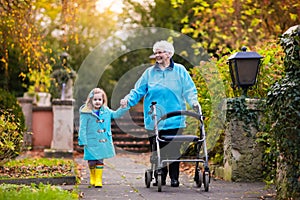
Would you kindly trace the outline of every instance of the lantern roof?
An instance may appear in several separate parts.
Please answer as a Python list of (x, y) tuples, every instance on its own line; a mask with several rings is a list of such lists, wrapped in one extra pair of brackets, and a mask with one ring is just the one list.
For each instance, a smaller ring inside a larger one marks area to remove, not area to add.
[(256, 52), (247, 52), (246, 49), (247, 49), (246, 47), (242, 47), (242, 51), (241, 52), (237, 52), (229, 57), (228, 60), (239, 59), (260, 59), (264, 57), (260, 55)]

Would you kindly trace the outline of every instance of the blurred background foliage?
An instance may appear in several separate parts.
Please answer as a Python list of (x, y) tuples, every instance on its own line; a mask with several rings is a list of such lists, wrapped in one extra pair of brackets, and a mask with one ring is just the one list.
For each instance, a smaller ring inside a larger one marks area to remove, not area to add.
[[(271, 85), (285, 75), (283, 68), (283, 51), (278, 42), (279, 35), (295, 24), (299, 23), (300, 9), (298, 0), (280, 1), (266, 0), (262, 1), (252, 0), (196, 0), (192, 1), (182, 0), (147, 0), (143, 1), (133, 0), (113, 1), (109, 0), (46, 0), (48, 1), (9, 0), (0, 2), (1, 19), (0, 24), (0, 86), (16, 96), (22, 96), (24, 92), (36, 92), (40, 91), (51, 92), (53, 97), (60, 97), (53, 89), (52, 83), (56, 72), (64, 66), (61, 60), (61, 55), (66, 52), (69, 56), (66, 64), (71, 70), (78, 71), (88, 55), (97, 47), (102, 46), (104, 42), (120, 31), (141, 27), (157, 27), (164, 28), (185, 34), (193, 39), (198, 44), (193, 44), (196, 53), (204, 49), (210, 56), (209, 61), (200, 62), (195, 65), (189, 63), (188, 55), (185, 51), (175, 53), (174, 60), (185, 65), (192, 75), (199, 93), (199, 100), (207, 117), (206, 123), (209, 131), (213, 132), (212, 137), (219, 134), (222, 129), (216, 129), (217, 124), (216, 117), (220, 117), (215, 111), (221, 107), (222, 99), (240, 95), (241, 91), (232, 90), (230, 77), (227, 62), (228, 57), (243, 46), (247, 46), (249, 51), (257, 51), (263, 57), (257, 84), (248, 91), (249, 97), (265, 98)], [(115, 109), (118, 105), (118, 101), (129, 91), (129, 87), (124, 88), (115, 96), (113, 103), (111, 99), (114, 89), (124, 74), (137, 66), (143, 70), (150, 65), (149, 57), (152, 53), (151, 49), (129, 49), (138, 40), (136, 35), (128, 35), (125, 40), (119, 40), (112, 45), (114, 50), (126, 52), (111, 62), (99, 80), (98, 85), (106, 91), (109, 99), (109, 105)], [(79, 94), (83, 97), (78, 97), (77, 104), (83, 103), (87, 95), (80, 92), (82, 88), (88, 88), (88, 91), (97, 85), (96, 80), (89, 80), (97, 65), (91, 66), (91, 70), (83, 77), (78, 77), (86, 80), (86, 85), (79, 86)], [(104, 60), (114, 53), (102, 48), (97, 56)], [(136, 80), (141, 72), (136, 72)], [(142, 38), (138, 42), (145, 42)], [(133, 83), (123, 84), (128, 86)], [(135, 77), (131, 77), (131, 83)], [(169, 36), (165, 36), (167, 40)]]
[[(160, 27), (178, 31), (191, 37), (196, 41), (199, 48), (204, 48), (210, 55), (214, 59), (220, 63), (219, 59), (226, 61), (226, 56), (246, 45), (250, 51), (260, 47), (275, 48), (277, 37), (290, 27), (298, 23), (300, 13), (299, 4), (297, 0), (283, 1), (277, 1), (267, 0), (263, 1), (249, 0), (238, 1), (230, 0), (223, 1), (197, 0), (193, 1), (175, 0), (149, 0), (145, 1), (129, 0), (121, 1), (122, 10), (117, 12), (113, 9), (120, 1), (90, 0), (57, 0), (39, 1), (9, 0), (0, 2), (1, 17), (0, 28), (1, 26), (0, 39), (1, 44), (0, 51), (1, 60), (0, 65), (1, 87), (12, 92), (17, 96), (21, 96), (33, 86), (31, 90), (39, 90), (40, 85), (48, 87), (42, 90), (49, 91), (50, 73), (60, 61), (60, 53), (67, 52), (70, 56), (68, 60), (70, 66), (77, 71), (88, 54), (99, 44), (120, 30), (128, 29), (136, 27)], [(99, 85), (105, 89), (110, 97), (116, 83), (123, 73), (132, 68), (141, 64), (149, 63), (150, 51), (140, 50), (142, 51), (131, 51), (122, 57), (116, 59), (106, 71)], [(269, 65), (278, 53), (266, 55), (263, 48), (260, 53), (267, 59), (268, 65), (263, 64), (262, 71), (271, 71)], [(189, 68), (193, 67), (184, 59), (184, 55), (177, 51), (176, 61), (184, 64)], [(227, 71), (220, 70), (224, 79), (225, 84), (230, 81), (227, 76)], [(129, 37), (124, 44), (124, 48), (136, 40)], [(261, 79), (257, 88), (270, 83)], [(258, 96), (262, 96), (261, 90), (257, 93)], [(41, 79), (45, 75), (49, 80)], [(267, 78), (272, 79), (268, 74)]]
[[(16, 96), (22, 96), (25, 91), (50, 91), (51, 73), (61, 65), (60, 57), (62, 53), (66, 52), (70, 55), (68, 59), (68, 66), (78, 72), (86, 57), (98, 46), (120, 31), (141, 27), (158, 27), (173, 30), (184, 34), (196, 41), (193, 48), (199, 51), (204, 48), (210, 57), (208, 62), (199, 62), (195, 66), (188, 62), (186, 53), (177, 51), (174, 60), (185, 65), (191, 73), (199, 93), (199, 100), (207, 117), (208, 130), (214, 135), (221, 135), (222, 128), (215, 129), (218, 125), (217, 121), (209, 120), (219, 118), (214, 111), (218, 109), (223, 98), (239, 96), (242, 91), (232, 90), (227, 60), (230, 55), (240, 50), (242, 46), (248, 47), (248, 51), (255, 51), (263, 56), (257, 84), (247, 92), (250, 97), (261, 98), (266, 98), (271, 86), (286, 75), (283, 64), (284, 53), (278, 39), (286, 30), (300, 22), (300, 8), (298, 0), (283, 0), (279, 1), (269, 0), (170, 0), (60, 0), (43, 0), (39, 1), (19, 0), (0, 0), (0, 87)], [(150, 49), (136, 49), (132, 51), (129, 47), (136, 42), (136, 36), (129, 36), (115, 45), (127, 52), (109, 64), (98, 83), (107, 93), (110, 100), (116, 85), (125, 73), (137, 66), (144, 66), (143, 69), (150, 65), (149, 57), (152, 53)], [(86, 74), (87, 85), (82, 87), (90, 87), (88, 83), (96, 80), (88, 80), (90, 74)], [(104, 52), (108, 49), (103, 48), (103, 52), (98, 56), (110, 55), (111, 52)], [(83, 102), (87, 94), (81, 94), (83, 99), (76, 99), (79, 103)], [(123, 97), (120, 93), (116, 101)], [(89, 73), (93, 73), (92, 67)], [(137, 76), (142, 72), (137, 72)]]

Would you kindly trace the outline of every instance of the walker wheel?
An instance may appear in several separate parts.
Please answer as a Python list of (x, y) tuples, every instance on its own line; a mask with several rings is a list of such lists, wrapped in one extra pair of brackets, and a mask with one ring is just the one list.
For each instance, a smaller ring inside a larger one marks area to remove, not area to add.
[(206, 192), (210, 191), (209, 190), (210, 177), (210, 173), (207, 171), (205, 171), (204, 174), (204, 187)]
[(196, 186), (200, 188), (202, 186), (203, 180), (203, 175), (201, 170), (199, 169), (197, 169), (195, 181), (196, 182)]
[(152, 178), (151, 171), (150, 170), (146, 170), (145, 175), (145, 184), (148, 189), (150, 186), (150, 185)]
[(157, 181), (158, 185), (157, 183), (158, 188), (158, 192), (161, 192), (162, 190), (162, 174), (158, 174), (157, 177)]

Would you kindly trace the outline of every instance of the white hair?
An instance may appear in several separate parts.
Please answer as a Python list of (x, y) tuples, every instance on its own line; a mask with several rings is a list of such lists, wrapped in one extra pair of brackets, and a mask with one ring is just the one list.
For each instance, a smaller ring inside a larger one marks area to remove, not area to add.
[(153, 46), (153, 52), (155, 53), (157, 49), (163, 50), (169, 52), (171, 56), (171, 58), (174, 54), (174, 49), (173, 44), (170, 43), (170, 42), (163, 40), (156, 42)]

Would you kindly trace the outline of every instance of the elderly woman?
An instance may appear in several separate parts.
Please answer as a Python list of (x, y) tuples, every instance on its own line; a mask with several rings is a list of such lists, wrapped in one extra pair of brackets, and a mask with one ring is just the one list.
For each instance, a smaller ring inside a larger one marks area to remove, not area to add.
[[(121, 103), (126, 104), (126, 103), (131, 107), (135, 105), (144, 97), (144, 119), (145, 129), (152, 133), (153, 133), (154, 125), (151, 115), (149, 115), (151, 102), (156, 102), (156, 105), (158, 117), (170, 112), (180, 110), (186, 110), (186, 102), (192, 107), (200, 107), (197, 98), (197, 91), (194, 83), (186, 68), (182, 65), (173, 61), (172, 57), (174, 54), (174, 48), (172, 44), (163, 40), (164, 41), (159, 41), (154, 44), (153, 49), (156, 61), (155, 65), (152, 66), (145, 70), (145, 71), (136, 83), (133, 90), (121, 100)], [(182, 130), (185, 126), (184, 120), (180, 117), (175, 117), (166, 120), (159, 128), (159, 135), (172, 135), (181, 134)], [(180, 157), (180, 144), (173, 143), (169, 145), (166, 143), (160, 143), (161, 155), (163, 157)], [(171, 187), (179, 187), (179, 162), (174, 162), (169, 164), (169, 174), (171, 181)], [(168, 171), (167, 165), (162, 168), (162, 185), (166, 185), (166, 179)], [(152, 147), (153, 138), (149, 138)], [(157, 185), (157, 179), (153, 186)]]

